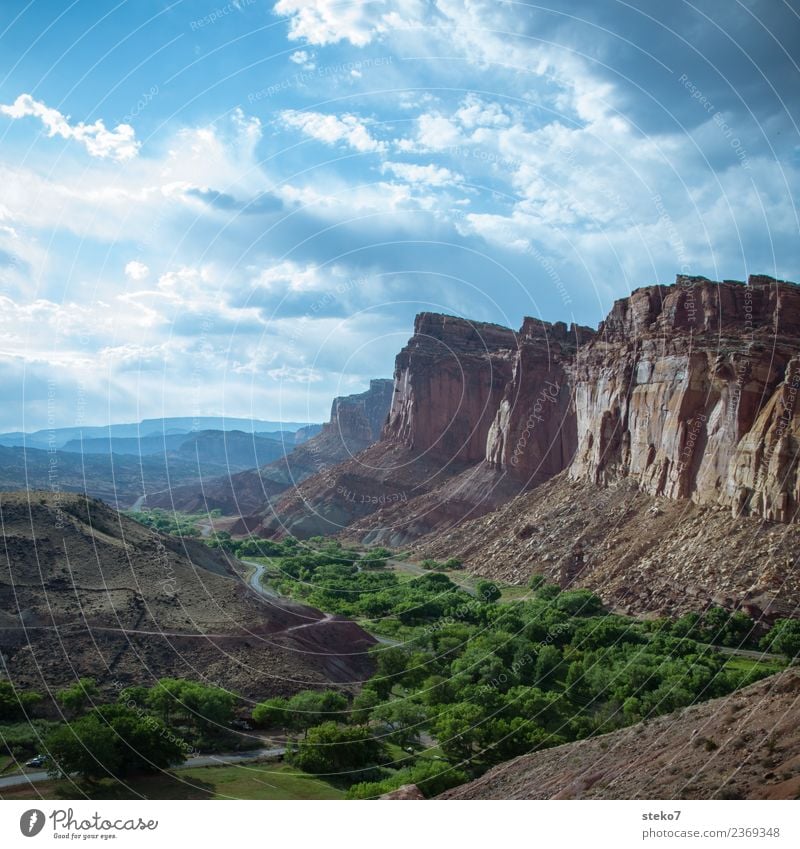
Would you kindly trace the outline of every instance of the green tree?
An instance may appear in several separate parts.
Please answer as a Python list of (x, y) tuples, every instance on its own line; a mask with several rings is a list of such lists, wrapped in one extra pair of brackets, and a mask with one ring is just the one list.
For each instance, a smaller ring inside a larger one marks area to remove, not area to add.
[(476, 583), (476, 593), (479, 599), (489, 603), (497, 601), (501, 596), (501, 592), (495, 584), (490, 581), (485, 580), (481, 580)]
[(800, 619), (781, 619), (776, 621), (773, 627), (764, 638), (763, 645), (768, 650), (784, 654), (788, 660), (792, 660), (800, 655)]
[(67, 713), (77, 717), (87, 706), (90, 702), (97, 698), (100, 693), (94, 678), (85, 678), (81, 678), (69, 687), (62, 690), (57, 693), (57, 699)]
[(42, 695), (36, 692), (16, 690), (10, 681), (0, 681), (0, 722), (12, 722), (28, 718), (32, 710), (42, 701)]
[(232, 719), (236, 697), (231, 693), (221, 688), (183, 679), (163, 678), (149, 691), (147, 702), (149, 707), (168, 724), (173, 720), (179, 720), (201, 731), (205, 731), (213, 727), (227, 727)]
[(384, 701), (372, 686), (366, 685), (354, 699), (352, 704), (351, 721), (357, 724), (363, 724), (368, 721), (373, 709)]
[(59, 726), (46, 738), (45, 746), (52, 759), (51, 773), (55, 775), (75, 773), (88, 780), (110, 777), (124, 777), (135, 773), (159, 771), (182, 762), (185, 756), (185, 747), (159, 719), (121, 704), (111, 704), (99, 707), (65, 725)]
[(389, 739), (401, 746), (406, 747), (411, 746), (418, 742), (422, 724), (426, 718), (426, 713), (422, 706), (406, 699), (397, 699), (377, 706), (372, 713), (372, 718), (384, 724), (388, 731)]
[(252, 720), (257, 727), (286, 727), (290, 722), (291, 716), (288, 709), (288, 700), (281, 697), (276, 697), (267, 700), (256, 705), (252, 712)]
[(442, 750), (447, 757), (453, 760), (460, 760), (469, 759), (483, 739), (486, 731), (482, 724), (485, 719), (485, 712), (476, 704), (465, 703), (451, 705), (440, 712), (432, 724), (433, 732)]
[(373, 736), (369, 728), (362, 726), (340, 726), (333, 722), (325, 722), (308, 730), (306, 738), (299, 742), (297, 750), (287, 752), (287, 760), (301, 770), (316, 774), (336, 774), (355, 770), (372, 765), (379, 761), (383, 753), (383, 746)]
[(562, 662), (561, 652), (555, 646), (547, 645), (540, 648), (537, 658), (535, 670), (535, 675), (536, 681), (540, 684), (549, 681)]
[(304, 691), (291, 697), (287, 704), (288, 714), (287, 718), (292, 727), (307, 732), (309, 728), (327, 720), (339, 719), (347, 707), (347, 699), (341, 694), (334, 691)]

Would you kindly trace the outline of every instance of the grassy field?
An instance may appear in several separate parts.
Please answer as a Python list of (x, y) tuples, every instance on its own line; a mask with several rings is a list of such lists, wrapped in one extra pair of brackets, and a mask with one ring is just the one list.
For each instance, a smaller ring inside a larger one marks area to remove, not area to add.
[(778, 672), (785, 667), (784, 665), (773, 660), (769, 659), (760, 660), (755, 658), (751, 658), (738, 656), (732, 656), (726, 661), (725, 668), (728, 671), (734, 671), (741, 674), (744, 679), (755, 669), (759, 669), (763, 673), (773, 674)]
[(100, 782), (93, 787), (85, 786), (78, 788), (69, 781), (45, 782), (0, 790), (0, 800), (35, 798), (57, 799), (86, 797), (96, 799), (244, 799), (255, 800), (344, 799), (344, 792), (321, 779), (302, 773), (287, 765), (276, 763), (254, 763), (184, 769), (174, 772), (129, 779), (125, 784), (108, 781)]

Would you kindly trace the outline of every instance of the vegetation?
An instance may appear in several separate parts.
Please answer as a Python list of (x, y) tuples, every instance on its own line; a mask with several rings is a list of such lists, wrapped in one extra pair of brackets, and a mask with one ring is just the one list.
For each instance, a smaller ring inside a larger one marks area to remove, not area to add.
[[(714, 608), (673, 621), (640, 621), (607, 613), (598, 597), (586, 590), (564, 590), (541, 579), (532, 580), (527, 598), (501, 602), (501, 589), (489, 581), (477, 581), (473, 589), (458, 586), (432, 562), (422, 563), (429, 571), (418, 577), (365, 568), (358, 554), (333, 541), (315, 541), (310, 545), (291, 542), (272, 558), (269, 579), (281, 593), (299, 598), (317, 607), (362, 621), (369, 630), (403, 635), (402, 646), (375, 646), (376, 673), (345, 711), (337, 704), (317, 726), (297, 721), (291, 700), (270, 700), (255, 708), (254, 722), (303, 730), (306, 736), (287, 757), (305, 771), (350, 776), (349, 797), (368, 798), (413, 781), (429, 796), (485, 770), (488, 766), (523, 753), (598, 734), (730, 692), (773, 671), (776, 666), (752, 661), (737, 665), (711, 645), (754, 645), (756, 624), (742, 614)], [(432, 738), (441, 753), (436, 761), (427, 756)], [(322, 711), (308, 710), (307, 719)]]
[(157, 771), (180, 763), (185, 758), (185, 747), (159, 719), (119, 704), (110, 704), (95, 708), (85, 715), (52, 731), (45, 741), (45, 748), (51, 759), (50, 771), (55, 776), (75, 773), (87, 780), (97, 779), (109, 776), (119, 778), (132, 774)]
[(197, 521), (202, 518), (207, 518), (206, 514), (190, 515), (184, 514), (174, 511), (169, 511), (158, 508), (154, 508), (136, 512), (128, 511), (127, 515), (141, 524), (163, 533), (184, 537), (201, 537), (201, 532), (197, 525)]
[[(346, 792), (324, 780), (302, 773), (295, 767), (278, 763), (250, 763), (218, 766), (182, 768), (176, 773), (164, 772), (128, 777), (123, 783), (110, 779), (102, 779), (81, 787), (81, 793), (89, 798), (104, 799), (249, 799), (257, 800), (342, 799)], [(22, 785), (1, 790), (3, 799), (75, 798), (75, 786), (69, 781), (52, 782)]]
[(790, 662), (800, 655), (800, 620), (794, 619), (779, 619), (762, 641), (762, 648), (767, 651), (783, 654)]
[[(459, 566), (429, 562), (422, 576), (385, 568), (393, 554), (383, 547), (362, 553), (330, 540), (235, 540), (220, 532), (206, 541), (242, 556), (269, 558), (266, 579), (281, 593), (359, 621), (374, 632), (402, 636), (401, 644), (373, 646), (375, 673), (356, 696), (332, 690), (311, 690), (263, 701), (251, 709), (252, 724), (290, 736), (285, 759), (302, 774), (320, 776), (346, 790), (350, 798), (370, 798), (412, 782), (430, 797), (516, 755), (603, 733), (730, 692), (780, 668), (778, 660), (736, 656), (730, 649), (759, 646), (756, 624), (743, 614), (713, 607), (672, 620), (642, 621), (609, 613), (589, 590), (564, 590), (537, 576), (523, 598), (508, 598), (496, 584), (481, 579), (459, 587), (447, 573)], [(103, 776), (165, 768), (180, 762), (190, 749), (231, 745), (231, 725), (244, 708), (233, 693), (191, 681), (166, 677), (151, 687), (131, 687), (119, 692), (116, 703), (102, 705), (94, 680), (82, 679), (56, 695), (70, 723), (40, 730), (58, 768), (97, 782)], [(800, 622), (782, 619), (761, 641), (761, 648), (793, 658), (800, 654)], [(0, 720), (12, 721), (39, 709), (36, 694), (18, 694), (9, 684), (0, 687)]]
[(42, 700), (41, 694), (31, 691), (17, 691), (10, 682), (0, 680), (0, 722), (11, 722), (26, 719)]

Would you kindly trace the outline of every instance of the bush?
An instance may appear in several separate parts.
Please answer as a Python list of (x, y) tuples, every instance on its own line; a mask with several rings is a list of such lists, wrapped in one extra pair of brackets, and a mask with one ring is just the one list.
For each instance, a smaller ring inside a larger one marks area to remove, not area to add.
[(287, 699), (280, 697), (274, 697), (256, 705), (252, 712), (252, 720), (257, 727), (265, 727), (288, 726), (290, 719), (290, 715), (288, 711), (288, 703)]
[(18, 690), (8, 681), (0, 681), (0, 722), (11, 722), (28, 718), (31, 712), (42, 700), (41, 694), (35, 692)]
[(794, 659), (800, 655), (800, 620), (794, 619), (782, 619), (776, 621), (775, 624), (762, 641), (762, 647), (766, 650), (783, 654), (790, 661)]
[(496, 602), (501, 596), (501, 592), (495, 584), (489, 581), (481, 580), (476, 583), (476, 593), (478, 598), (486, 602)]

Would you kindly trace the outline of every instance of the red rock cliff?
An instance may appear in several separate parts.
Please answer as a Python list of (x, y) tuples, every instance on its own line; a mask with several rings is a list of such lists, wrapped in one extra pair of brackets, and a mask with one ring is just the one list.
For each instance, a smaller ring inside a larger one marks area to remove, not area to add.
[(646, 287), (617, 302), (593, 340), (579, 349), (572, 370), (579, 445), (569, 476), (605, 485), (623, 477), (631, 478), (648, 494), (730, 505), (733, 509), (780, 521), (794, 521), (798, 506), (797, 455), (799, 431), (796, 397), (800, 379), (796, 357), (800, 340), (800, 287), (765, 277), (751, 277), (746, 285), (730, 281), (715, 283), (704, 278), (679, 276), (675, 285)]
[(577, 428), (569, 368), (579, 344), (595, 335), (593, 330), (572, 324), (569, 328), (563, 323), (552, 324), (526, 317), (518, 337), (519, 345), (514, 361), (511, 379), (507, 385), (487, 437), (486, 460), (490, 466), (503, 470), (529, 483), (540, 482), (564, 470), (572, 459), (578, 443)]
[(412, 449), (417, 457), (423, 455), (445, 461), (473, 463), (484, 460), (488, 433), (511, 376), (517, 345), (516, 335), (508, 328), (439, 314), (423, 313), (416, 317), (413, 337), (396, 358), (393, 400), (388, 422), (383, 435), (385, 440), (398, 442)]

